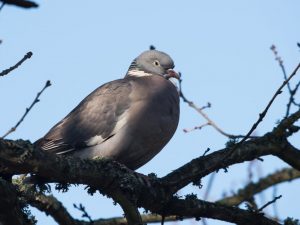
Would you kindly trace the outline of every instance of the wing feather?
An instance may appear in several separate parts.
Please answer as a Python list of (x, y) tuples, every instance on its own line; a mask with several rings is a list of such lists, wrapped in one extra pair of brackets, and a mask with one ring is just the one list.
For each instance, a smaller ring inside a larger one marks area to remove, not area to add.
[(125, 78), (106, 83), (95, 90), (83, 100), (61, 121), (54, 126), (44, 137), (36, 142), (36, 145), (44, 150), (58, 154), (66, 154), (83, 148), (101, 143), (113, 136), (119, 119), (125, 112), (129, 108), (130, 102), (131, 83), (126, 80)]

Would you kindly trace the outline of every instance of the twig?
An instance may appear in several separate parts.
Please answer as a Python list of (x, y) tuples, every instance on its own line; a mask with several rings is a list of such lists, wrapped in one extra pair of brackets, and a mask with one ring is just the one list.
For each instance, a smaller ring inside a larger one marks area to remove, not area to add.
[(29, 112), (33, 107), (34, 105), (40, 101), (39, 98), (40, 96), (44, 91), (47, 87), (51, 86), (51, 84), (50, 80), (48, 80), (43, 88), (40, 92), (38, 92), (34, 100), (30, 106), (28, 107), (30, 108), (26, 108), (26, 110), (22, 117), (21, 118), (16, 124), (16, 125), (6, 132), (1, 138), (3, 139), (11, 133), (15, 131), (17, 128), (22, 122)]
[(0, 11), (1, 11), (5, 4), (5, 2), (2, 2), (1, 6), (0, 7)]
[(251, 128), (248, 132), (243, 138), (243, 139), (239, 142), (230, 150), (228, 152), (220, 161), (220, 164), (223, 164), (224, 160), (232, 155), (234, 151), (238, 148), (249, 138), (250, 138), (252, 133), (263, 120), (272, 104), (278, 95), (282, 93), (282, 90), (295, 75), (300, 67), (300, 63), (299, 63), (294, 70), (290, 75), (282, 84), (277, 90), (267, 105), (263, 112), (259, 114), (259, 117), (257, 121), (253, 124)]
[(281, 195), (280, 195), (276, 197), (271, 201), (268, 202), (256, 211), (261, 212), (262, 212), (262, 210), (266, 208), (268, 206), (274, 203), (283, 196)]
[(34, 8), (38, 7), (38, 4), (32, 1), (24, 0), (0, 0), (1, 1), (4, 3), (17, 6), (23, 8)]
[[(31, 58), (32, 54), (32, 52), (27, 52), (29, 53), (26, 53), (22, 59), (13, 66), (8, 69), (3, 70), (0, 74), (0, 76), (4, 76), (8, 74), (12, 71), (17, 68), (25, 61), (30, 58)], [(3, 7), (4, 3), (3, 3), (1, 7)]]
[[(187, 99), (183, 93), (182, 88), (182, 79), (180, 79), (179, 82), (179, 94), (180, 96), (183, 100), (186, 103), (192, 108), (196, 110), (202, 117), (204, 117), (207, 122), (207, 123), (204, 124), (200, 126), (197, 126), (191, 129), (184, 129), (184, 132), (189, 132), (194, 130), (203, 128), (205, 126), (210, 125), (220, 133), (225, 136), (229, 138), (242, 138), (246, 136), (240, 135), (236, 135), (230, 134), (224, 131), (213, 121), (203, 112), (203, 109), (211, 107), (211, 105), (209, 102), (206, 106), (199, 108), (201, 107), (199, 107), (191, 101)], [(181, 74), (180, 75), (181, 77)], [(254, 136), (253, 137), (254, 139)]]
[(259, 118), (258, 119), (253, 125), (246, 135), (244, 137), (232, 150), (233, 151), (240, 145), (250, 137), (250, 136), (260, 123), (263, 120), (272, 104), (278, 95), (282, 93), (282, 89), (283, 89), (285, 85), (287, 85), (290, 80), (295, 76), (297, 72), (300, 67), (300, 63), (299, 63), (291, 74), (282, 84), (277, 90), (269, 102), (266, 107), (263, 111), (263, 112), (259, 114)]
[(202, 156), (204, 157), (210, 150), (210, 148), (207, 148), (203, 154)]
[[(294, 94), (292, 95), (295, 95), (297, 91), (300, 86), (300, 81), (296, 84), (295, 88), (294, 88), (292, 93)], [(294, 104), (299, 107), (300, 107), (300, 103), (298, 103), (294, 102)]]
[(85, 207), (80, 203), (78, 207), (76, 204), (73, 204), (74, 208), (75, 208), (82, 212), (83, 214), (82, 213), (82, 218), (87, 218), (91, 224), (92, 222), (93, 224), (93, 220), (92, 220), (90, 215), (86, 212)]
[[(277, 208), (277, 204), (273, 204), (274, 217), (277, 219), (279, 219), (279, 216)], [(277, 187), (275, 184), (273, 187), (273, 198), (275, 198), (277, 194)]]
[(215, 172), (211, 174), (209, 179), (207, 187), (203, 198), (205, 199), (203, 200), (207, 200), (209, 196), (210, 191), (212, 188), (213, 183), (216, 175), (216, 172)]
[(199, 126), (196, 126), (192, 128), (185, 128), (182, 130), (186, 133), (187, 133), (191, 132), (195, 130), (199, 130), (206, 126), (209, 126), (211, 124), (208, 122)]
[(300, 107), (300, 103), (295, 102), (295, 101), (294, 97), (297, 92), (300, 85), (300, 80), (296, 85), (294, 89), (290, 91), (290, 96), (288, 104), (287, 102), (286, 116), (284, 117), (288, 117), (290, 113), (290, 109), (293, 103), (296, 106)]
[[(272, 45), (270, 48), (273, 53), (275, 57), (275, 59), (278, 63), (282, 71), (284, 78), (284, 80), (287, 80), (287, 75), (285, 67), (283, 63), (283, 61), (281, 57), (279, 55), (275, 45)], [(287, 85), (289, 92), (291, 92), (291, 88), (289, 83), (287, 83)]]
[[(300, 80), (296, 85), (294, 89), (292, 89), (290, 84), (288, 81), (287, 86), (288, 90), (290, 94), (290, 96), (288, 104), (287, 103), (286, 118), (289, 115), (292, 104), (297, 105), (295, 106), (300, 106), (300, 104), (295, 102), (295, 101), (294, 97), (300, 85)], [(277, 60), (283, 74), (284, 80), (287, 80), (287, 76), (285, 66), (284, 66), (282, 58), (279, 55), (275, 45), (272, 45), (270, 48), (274, 54), (276, 62)]]

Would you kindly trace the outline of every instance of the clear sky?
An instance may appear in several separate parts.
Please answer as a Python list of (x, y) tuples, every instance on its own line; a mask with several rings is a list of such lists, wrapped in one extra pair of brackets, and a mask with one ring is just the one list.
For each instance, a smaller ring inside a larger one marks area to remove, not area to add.
[[(84, 97), (101, 84), (124, 76), (132, 59), (153, 44), (159, 50), (167, 52), (174, 59), (177, 69), (183, 73), (183, 86), (185, 95), (200, 106), (205, 105), (208, 101), (212, 103), (212, 108), (206, 111), (211, 118), (227, 132), (235, 134), (245, 134), (254, 122), (282, 81), (282, 74), (270, 49), (271, 44), (275, 44), (284, 60), (287, 71), (291, 72), (299, 61), (300, 52), (296, 45), (300, 40), (299, 15), (300, 1), (259, 0), (247, 1), (230, 0), (226, 1), (180, 1), (174, 0), (132, 1), (87, 1), (39, 1), (40, 8), (28, 10), (7, 6), (0, 11), (0, 70), (5, 69), (17, 62), (28, 51), (33, 51), (33, 57), (8, 76), (0, 78), (1, 113), (0, 120), (0, 134), (4, 133), (17, 121), (47, 80), (51, 80), (53, 84), (41, 97), (41, 101), (32, 111), (21, 126), (9, 138), (15, 139), (20, 138), (34, 141), (42, 136), (80, 102)], [(154, 172), (162, 176), (202, 154), (209, 146), (212, 151), (223, 148), (228, 139), (209, 127), (186, 134), (181, 130), (205, 123), (196, 112), (181, 102), (181, 118), (177, 132), (165, 149), (139, 171), (146, 174)], [(112, 205), (111, 201), (98, 196), (90, 197), (78, 186), (66, 194), (54, 194), (62, 200), (73, 215), (79, 218), (81, 213), (72, 207), (72, 203), (83, 203), (94, 220), (100, 217), (121, 216), (120, 208)], [(231, 166), (228, 173), (219, 172), (210, 193), (209, 201), (217, 200), (225, 193), (230, 193), (248, 182), (248, 163), (241, 166)], [(299, 180), (292, 183), (278, 186), (277, 193), (284, 195), (278, 202), (279, 215), (283, 218), (290, 216), (299, 218)], [(266, 117), (256, 131), (257, 135), (270, 131), (278, 119), (284, 115), (288, 96), (286, 92), (279, 96)], [(263, 163), (257, 162), (253, 169), (255, 179), (287, 165), (272, 157), (267, 157)], [(196, 192), (199, 197), (203, 196), (207, 182), (206, 177), (203, 181), (204, 188), (200, 190), (195, 187), (188, 187), (180, 193)], [(258, 203), (262, 205), (272, 199), (272, 190), (268, 190), (260, 197)], [(38, 213), (39, 224), (53, 224), (54, 222), (43, 214)], [(299, 133), (295, 140), (300, 145)], [(214, 221), (209, 224), (227, 224)], [(272, 206), (266, 210), (272, 214)], [(192, 219), (184, 224), (194, 223)]]

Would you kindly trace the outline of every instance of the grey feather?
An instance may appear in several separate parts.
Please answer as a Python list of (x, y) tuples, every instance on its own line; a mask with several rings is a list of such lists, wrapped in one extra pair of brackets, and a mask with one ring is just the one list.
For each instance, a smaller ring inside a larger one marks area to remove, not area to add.
[(135, 169), (143, 165), (156, 155), (167, 143), (173, 135), (177, 127), (179, 118), (179, 97), (176, 87), (168, 80), (164, 78), (164, 74), (166, 74), (168, 69), (172, 69), (174, 66), (173, 60), (165, 53), (154, 50), (150, 50), (143, 53), (133, 61), (125, 77), (125, 78), (109, 82), (99, 87), (89, 95), (61, 121), (54, 126), (46, 135), (35, 143), (37, 146), (46, 151), (58, 154), (68, 154), (82, 158), (109, 157), (127, 165), (130, 169)]

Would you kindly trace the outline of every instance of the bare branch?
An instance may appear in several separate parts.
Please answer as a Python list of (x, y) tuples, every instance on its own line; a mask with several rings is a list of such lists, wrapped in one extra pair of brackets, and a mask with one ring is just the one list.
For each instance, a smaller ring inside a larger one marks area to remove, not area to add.
[[(278, 63), (278, 65), (279, 65), (281, 69), (283, 74), (284, 80), (287, 80), (287, 75), (285, 67), (283, 63), (283, 61), (280, 55), (279, 55), (275, 45), (272, 45), (270, 48), (273, 53), (275, 57), (275, 59)], [(287, 85), (289, 92), (291, 92), (291, 88), (289, 83), (287, 83)]]
[[(181, 217), (193, 217), (197, 218), (204, 217), (217, 219), (242, 224), (251, 224), (245, 221), (258, 221), (262, 224), (279, 224), (253, 212), (232, 207), (224, 206), (191, 198), (185, 199), (177, 199), (172, 197), (172, 179), (167, 186), (164, 180), (152, 177), (148, 177), (139, 174), (114, 161), (108, 159), (90, 160), (82, 160), (70, 157), (57, 156), (34, 148), (31, 143), (20, 140), (14, 141), (0, 140), (0, 163), (7, 168), (2, 171), (17, 173), (34, 173), (40, 176), (48, 182), (52, 182), (80, 184), (85, 184), (92, 188), (110, 196), (112, 192), (119, 192), (132, 202), (137, 202), (137, 206), (142, 207), (154, 213), (165, 215), (175, 215)], [(258, 157), (254, 154), (265, 154), (270, 153), (270, 149), (264, 147), (259, 151), (253, 149), (252, 157)], [(216, 159), (218, 162), (218, 154), (213, 153), (209, 155), (202, 157), (208, 159), (208, 163), (213, 164)], [(187, 176), (194, 173), (194, 170), (189, 170)], [(198, 166), (202, 164), (195, 164), (196, 168), (201, 169), (205, 169)], [(247, 152), (252, 147), (248, 146), (245, 150)], [(270, 148), (276, 147), (269, 143)], [(234, 159), (237, 161), (243, 160), (241, 159)], [(246, 158), (250, 156), (248, 152)], [(180, 171), (184, 172), (182, 167)], [(277, 148), (281, 148), (280, 144)], [(180, 180), (180, 176), (176, 178)], [(220, 154), (223, 155), (224, 151)]]
[[(298, 106), (300, 106), (300, 103), (296, 103), (294, 97), (300, 85), (300, 80), (296, 85), (294, 89), (292, 89), (290, 84), (288, 81), (287, 86), (288, 90), (290, 94), (290, 96), (289, 100), (287, 104), (286, 114), (286, 118), (290, 113), (290, 111), (292, 104)], [(270, 49), (271, 49), (274, 54), (276, 62), (277, 60), (283, 74), (284, 80), (287, 80), (287, 75), (285, 67), (282, 59), (279, 55), (275, 45), (272, 45)]]
[(26, 110), (22, 117), (21, 118), (16, 124), (16, 125), (6, 132), (1, 138), (3, 139), (9, 135), (10, 133), (14, 132), (17, 128), (22, 122), (25, 118), (29, 112), (33, 107), (34, 105), (40, 101), (39, 98), (40, 96), (44, 91), (47, 87), (51, 86), (51, 82), (48, 80), (43, 88), (40, 92), (38, 92), (34, 100), (30, 106), (28, 107), (30, 108), (26, 108)]
[[(208, 102), (207, 106), (202, 107), (198, 107), (195, 103), (187, 99), (183, 93), (182, 88), (182, 79), (180, 79), (179, 82), (179, 94), (180, 96), (183, 100), (186, 103), (192, 108), (196, 110), (196, 111), (208, 122), (200, 126), (197, 126), (191, 129), (184, 129), (184, 132), (189, 132), (197, 129), (201, 129), (205, 126), (209, 125), (211, 126), (220, 133), (225, 136), (229, 138), (242, 138), (246, 136), (240, 135), (236, 135), (230, 134), (222, 130), (214, 121), (209, 118), (207, 114), (202, 111), (205, 109), (211, 107), (211, 104), (209, 103)], [(181, 77), (181, 74), (180, 75)]]
[(91, 223), (95, 222), (91, 219), (91, 217), (87, 212), (84, 206), (80, 203), (78, 207), (76, 204), (73, 204), (74, 208), (75, 208), (82, 212), (82, 218), (86, 218), (88, 219), (90, 223)]
[[(31, 58), (32, 54), (32, 52), (27, 52), (29, 53), (26, 53), (22, 59), (13, 66), (8, 69), (3, 70), (0, 74), (0, 76), (4, 76), (8, 74), (12, 71), (17, 68), (24, 62), (28, 59)], [(5, 3), (4, 2), (1, 6), (1, 8), (3, 7)]]
[(250, 183), (246, 186), (237, 191), (237, 193), (232, 196), (224, 198), (216, 202), (218, 203), (227, 205), (232, 206), (236, 206), (247, 200), (252, 198), (255, 195), (275, 185), (285, 182), (287, 182), (300, 178), (300, 171), (297, 170), (292, 168), (286, 168), (281, 170), (262, 178), (257, 182), (255, 183)]
[[(266, 155), (273, 155), (278, 157), (293, 167), (300, 170), (300, 151), (290, 144), (286, 138), (286, 130), (296, 121), (300, 118), (300, 110), (299, 110), (282, 121), (272, 132), (268, 133), (261, 137), (247, 141), (241, 144), (230, 147), (211, 153), (211, 154), (194, 159), (188, 163), (170, 173), (162, 179), (167, 187), (168, 186), (170, 192), (175, 192), (184, 187), (191, 182), (196, 181), (209, 174), (214, 171), (224, 168), (234, 164), (253, 160)], [(231, 150), (235, 148), (235, 152)]]
[(182, 130), (186, 133), (187, 133), (191, 132), (195, 130), (199, 130), (206, 126), (212, 125), (209, 123), (210, 122), (203, 124), (199, 126), (196, 126), (192, 128), (186, 128)]
[(1, 4), (8, 4), (16, 6), (23, 8), (34, 8), (38, 7), (38, 4), (34, 3), (36, 2), (25, 0), (0, 0), (0, 1), (4, 3)]
[(297, 72), (300, 67), (300, 63), (299, 63), (291, 74), (282, 84), (277, 90), (270, 101), (269, 102), (266, 107), (263, 111), (263, 112), (259, 114), (259, 116), (258, 120), (254, 123), (252, 127), (246, 135), (239, 143), (242, 143), (249, 138), (249, 137), (257, 127), (262, 120), (263, 120), (272, 104), (278, 95), (282, 93), (282, 89), (283, 89), (285, 85), (287, 85), (290, 80), (295, 76)]
[(256, 212), (252, 212), (248, 210), (244, 210), (234, 207), (222, 206), (218, 204), (211, 203), (197, 199), (196, 197), (188, 197), (185, 199), (173, 199), (169, 201), (167, 205), (164, 209), (166, 214), (180, 215), (184, 216), (193, 217), (199, 220), (202, 217), (217, 219), (233, 223), (247, 225), (259, 224), (262, 225), (278, 225), (279, 223), (266, 218), (261, 214)]
[(228, 152), (223, 159), (221, 159), (219, 163), (222, 164), (225, 158), (230, 157), (231, 154), (243, 143), (249, 138), (251, 137), (250, 135), (252, 134), (257, 127), (263, 120), (272, 104), (278, 95), (282, 93), (282, 89), (283, 89), (285, 85), (287, 85), (290, 80), (295, 76), (297, 72), (300, 67), (300, 63), (299, 63), (291, 74), (282, 84), (277, 90), (270, 101), (269, 102), (263, 112), (259, 114), (259, 118), (258, 119), (253, 125), (249, 131), (240, 142), (239, 142), (229, 151)]
[(270, 205), (274, 203), (283, 196), (281, 195), (280, 195), (276, 197), (272, 200), (268, 202), (260, 208), (259, 207), (258, 212), (262, 212), (263, 210), (264, 209)]
[[(274, 218), (277, 220), (275, 221), (279, 221), (279, 215), (277, 207), (277, 204), (273, 204), (273, 206)], [(271, 188), (273, 188), (273, 197), (274, 199), (277, 195), (277, 185), (275, 185)]]

